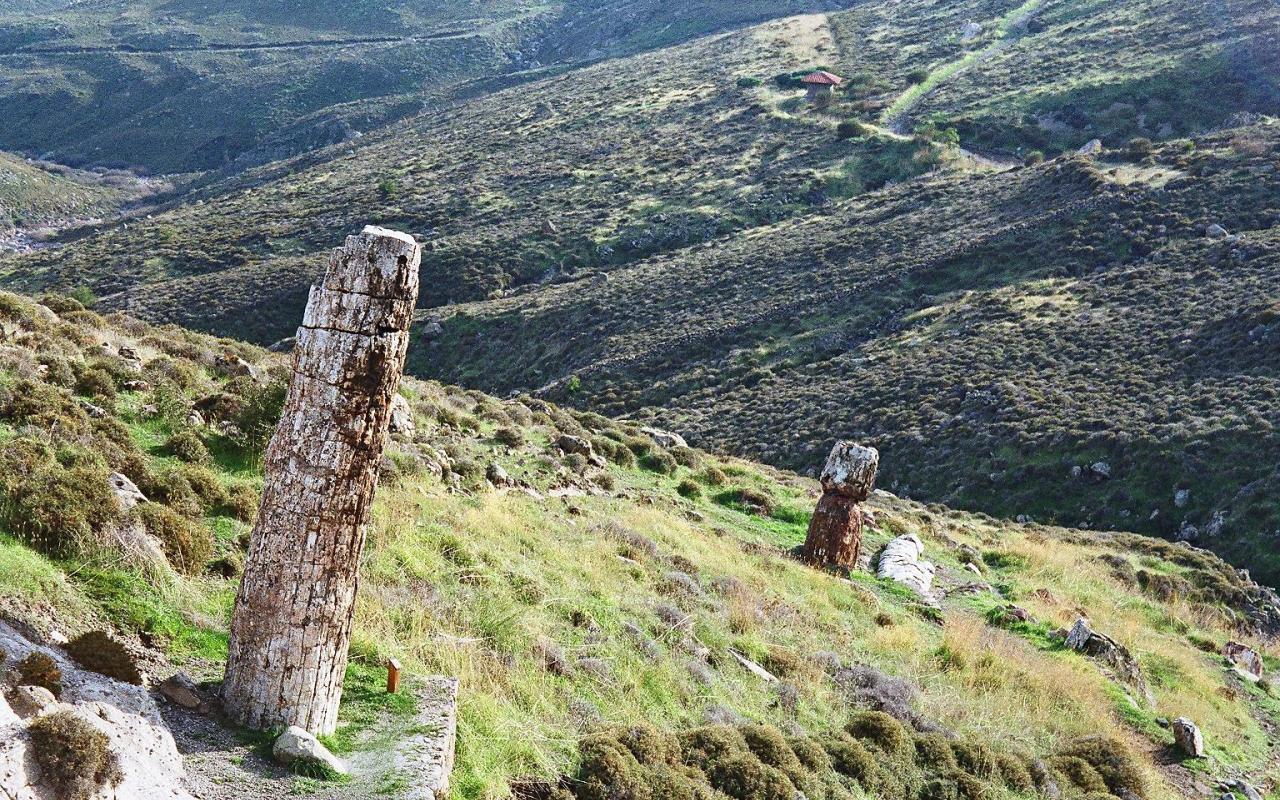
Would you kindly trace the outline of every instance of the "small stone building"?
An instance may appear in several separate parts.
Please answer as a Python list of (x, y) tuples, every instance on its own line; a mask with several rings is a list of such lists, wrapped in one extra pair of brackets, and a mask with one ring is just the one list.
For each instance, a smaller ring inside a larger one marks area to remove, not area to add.
[(844, 79), (830, 72), (820, 70), (812, 73), (801, 79), (806, 86), (808, 98), (814, 100), (824, 97), (830, 97), (833, 93), (835, 88), (843, 83)]

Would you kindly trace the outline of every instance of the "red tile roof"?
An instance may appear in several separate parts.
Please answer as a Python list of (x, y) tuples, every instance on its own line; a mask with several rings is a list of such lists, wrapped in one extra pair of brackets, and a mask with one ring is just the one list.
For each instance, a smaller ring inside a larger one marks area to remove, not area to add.
[(829, 72), (823, 71), (817, 71), (804, 77), (801, 82), (808, 84), (837, 86), (843, 83), (844, 79)]

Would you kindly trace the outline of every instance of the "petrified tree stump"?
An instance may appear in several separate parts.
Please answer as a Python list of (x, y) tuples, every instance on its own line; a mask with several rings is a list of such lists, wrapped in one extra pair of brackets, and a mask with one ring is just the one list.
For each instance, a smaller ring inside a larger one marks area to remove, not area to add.
[(877, 450), (850, 442), (838, 442), (829, 457), (821, 477), (824, 492), (813, 515), (802, 554), (803, 561), (815, 566), (852, 568), (856, 565), (860, 554), (862, 535), (862, 514), (860, 503), (869, 497), (873, 487), (878, 467), (879, 455)]
[(403, 371), (409, 328), (418, 293), (419, 248), (410, 236), (369, 226), (332, 254), (325, 276), (312, 290), (293, 355), (293, 376), (280, 423), (265, 455), (263, 495), (233, 616), (226, 673), (222, 694), (228, 712), (237, 722), (255, 729), (295, 725), (317, 735), (334, 732), (346, 664), (360, 560), (394, 395)]

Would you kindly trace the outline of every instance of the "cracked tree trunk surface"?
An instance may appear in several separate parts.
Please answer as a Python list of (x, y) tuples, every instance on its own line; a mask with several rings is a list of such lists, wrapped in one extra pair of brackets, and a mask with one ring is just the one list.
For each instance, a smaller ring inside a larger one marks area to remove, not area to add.
[(294, 350), (292, 379), (281, 420), (265, 456), (263, 495), (232, 620), (227, 667), (222, 694), (227, 713), (238, 723), (256, 729), (296, 725), (314, 734), (334, 733), (342, 690), (362, 551), (394, 396), (403, 371), (410, 324), (417, 298), (420, 250), (410, 236), (370, 226), (332, 254), (325, 277), (313, 288)]

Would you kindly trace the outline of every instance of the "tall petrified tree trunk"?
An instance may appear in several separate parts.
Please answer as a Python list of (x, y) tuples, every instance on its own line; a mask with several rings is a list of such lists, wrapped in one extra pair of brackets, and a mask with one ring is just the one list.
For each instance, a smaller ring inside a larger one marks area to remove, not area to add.
[(860, 555), (862, 536), (862, 511), (859, 504), (871, 494), (878, 468), (879, 455), (877, 450), (850, 442), (838, 442), (829, 457), (821, 477), (824, 491), (812, 518), (802, 555), (804, 561), (814, 566), (851, 568), (855, 566)]
[(228, 714), (252, 729), (296, 725), (318, 735), (334, 732), (342, 688), (357, 587), (357, 573), (380, 462), (386, 440), (390, 408), (404, 366), (410, 322), (417, 297), (420, 250), (410, 236), (369, 226), (332, 254), (324, 279), (314, 287), (295, 344), (293, 375), (282, 418), (265, 456), (263, 497), (233, 615), (228, 662), (222, 693)]

